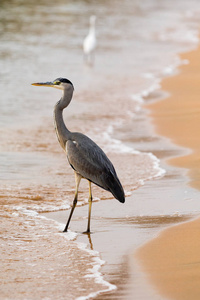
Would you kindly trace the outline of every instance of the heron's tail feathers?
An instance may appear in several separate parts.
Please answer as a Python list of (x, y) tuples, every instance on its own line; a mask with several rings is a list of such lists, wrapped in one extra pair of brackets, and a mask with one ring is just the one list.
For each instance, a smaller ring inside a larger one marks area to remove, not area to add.
[(122, 203), (126, 202), (125, 201), (125, 196), (123, 188), (117, 176), (113, 176), (112, 172), (110, 177), (109, 175), (108, 182), (109, 187), (108, 189), (113, 195), (116, 199)]

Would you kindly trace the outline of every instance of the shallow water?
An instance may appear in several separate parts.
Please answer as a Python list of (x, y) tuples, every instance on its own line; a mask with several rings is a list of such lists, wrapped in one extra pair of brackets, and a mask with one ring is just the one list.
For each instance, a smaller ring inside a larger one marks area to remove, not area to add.
[[(70, 297), (85, 296), (105, 288), (105, 282), (94, 283), (96, 274), (91, 280), (87, 280), (87, 289), (84, 280), (84, 275), (79, 277), (80, 265), (75, 263), (77, 259), (76, 251), (81, 251), (83, 273), (87, 275), (91, 259), (87, 259), (88, 255), (98, 257), (98, 253), (89, 254), (83, 249), (78, 249), (76, 243), (66, 241), (65, 237), (59, 237), (61, 250), (57, 249), (57, 228), (55, 223), (36, 216), (33, 212), (52, 211), (69, 208), (74, 194), (74, 181), (73, 174), (59, 145), (55, 135), (52, 117), (53, 106), (60, 97), (60, 91), (33, 87), (31, 82), (48, 81), (62, 76), (69, 78), (75, 86), (74, 99), (65, 113), (66, 122), (71, 130), (84, 132), (99, 144), (113, 161), (124, 187), (130, 203), (136, 196), (130, 194), (148, 180), (161, 177), (164, 173), (156, 156), (162, 159), (163, 147), (167, 158), (166, 150), (172, 151), (171, 147), (154, 135), (145, 111), (142, 107), (142, 103), (158, 99), (164, 95), (158, 91), (160, 81), (163, 77), (171, 75), (176, 71), (176, 66), (182, 63), (176, 54), (194, 48), (198, 42), (198, 18), (200, 7), (199, 1), (148, 1), (144, 2), (125, 0), (122, 6), (120, 1), (100, 1), (96, 2), (80, 1), (19, 1), (0, 1), (0, 69), (1, 107), (0, 128), (1, 136), (0, 151), (1, 175), (0, 173), (2, 214), (4, 220), (1, 233), (6, 250), (9, 242), (9, 263), (6, 259), (8, 253), (5, 249), (4, 266), (6, 274), (4, 298), (9, 298), (19, 276), (15, 271), (20, 263), (21, 259), (27, 253), (22, 245), (30, 241), (32, 253), (35, 253), (35, 275), (42, 271), (38, 264), (37, 256), (41, 235), (44, 237), (47, 252), (52, 249), (55, 253), (64, 252), (63, 259), (68, 263), (68, 256), (65, 252), (69, 250), (71, 265), (56, 272), (52, 265), (52, 280), (63, 275), (63, 285), (66, 275), (76, 279), (72, 286)], [(158, 215), (163, 214), (172, 215), (178, 210), (180, 214), (195, 213), (198, 208), (186, 200), (179, 210), (180, 204), (173, 199), (167, 204), (158, 206), (157, 199), (151, 199), (150, 204), (145, 196), (142, 202), (137, 200), (128, 218), (134, 218), (138, 215)], [(91, 14), (97, 14), (97, 30), (98, 44), (94, 67), (86, 66), (83, 61), (82, 41), (88, 30), (88, 19)], [(51, 285), (51, 280), (47, 281), (45, 276), (40, 290), (42, 297), (62, 298), (66, 291), (60, 288), (58, 295), (55, 288), (49, 295), (45, 287)], [(94, 199), (112, 199), (111, 195), (94, 187)], [(83, 182), (79, 204), (83, 205), (87, 200), (87, 184)], [(33, 287), (36, 283), (28, 271), (24, 275), (23, 284)], [(28, 296), (24, 291), (16, 289), (16, 299), (24, 299)], [(12, 261), (14, 254), (14, 245), (19, 253), (19, 260)], [(47, 261), (44, 257), (44, 271), (48, 272)], [(57, 259), (55, 254), (51, 255), (51, 263)], [(47, 228), (54, 233), (49, 239)], [(3, 230), (6, 228), (17, 228), (13, 231)], [(104, 252), (98, 245), (95, 250)], [(27, 230), (28, 237), (22, 233)], [(126, 208), (120, 212), (126, 214)], [(41, 249), (45, 258), (45, 250)], [(114, 287), (107, 285), (107, 289)]]

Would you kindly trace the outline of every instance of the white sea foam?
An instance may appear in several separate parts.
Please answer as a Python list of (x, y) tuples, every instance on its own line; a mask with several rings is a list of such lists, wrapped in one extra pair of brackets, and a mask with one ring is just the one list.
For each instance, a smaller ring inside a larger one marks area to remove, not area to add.
[[(100, 290), (89, 294), (86, 296), (82, 296), (75, 299), (78, 300), (85, 300), (93, 298), (102, 293), (114, 290), (118, 287), (104, 280), (102, 273), (100, 271), (101, 266), (105, 264), (105, 261), (100, 258), (100, 255), (98, 251), (92, 250), (87, 248), (87, 244), (75, 241), (78, 235), (77, 233), (69, 230), (65, 233), (56, 233), (59, 235), (68, 240), (73, 240), (76, 244), (79, 249), (86, 252), (91, 256), (92, 260), (92, 268), (87, 269), (88, 273), (88, 274), (84, 276), (87, 278), (94, 278), (94, 279), (96, 283), (102, 285), (100, 286), (105, 286), (105, 289)], [(59, 231), (63, 231), (63, 224), (60, 223), (54, 220), (51, 220), (55, 225), (58, 229)], [(40, 216), (39, 214), (36, 215), (40, 218), (43, 218), (50, 220), (49, 219), (44, 216)], [(23, 211), (26, 213), (24, 209)]]
[(115, 285), (111, 284), (103, 279), (103, 275), (99, 272), (100, 267), (105, 264), (105, 261), (101, 260), (99, 256), (99, 252), (86, 248), (87, 245), (82, 243), (78, 243), (78, 246), (80, 249), (85, 251), (91, 255), (93, 260), (93, 267), (89, 269), (88, 270), (89, 274), (84, 277), (93, 278), (94, 278), (96, 283), (100, 284), (106, 287), (105, 289), (94, 292), (91, 293), (86, 296), (82, 296), (75, 299), (77, 300), (85, 300), (93, 298), (100, 294), (114, 290), (117, 288)]
[[(113, 131), (114, 133), (114, 128), (116, 125), (116, 124), (113, 124), (108, 127), (106, 132), (103, 133), (104, 140), (106, 145), (105, 147), (105, 151), (107, 152), (112, 151), (110, 152), (121, 153), (125, 153), (137, 155), (143, 154), (144, 156), (144, 152), (139, 152), (141, 151), (136, 150), (129, 146), (123, 143), (123, 142), (112, 137)], [(149, 156), (153, 162), (153, 168), (156, 172), (152, 177), (152, 175), (147, 178), (143, 179), (145, 180), (147, 179), (148, 180), (152, 178), (155, 178), (163, 176), (166, 172), (163, 168), (160, 167), (160, 161), (155, 155), (150, 152), (146, 152), (145, 154)], [(117, 125), (118, 126), (119, 123), (117, 123)], [(143, 183), (142, 186), (144, 183), (143, 181)]]
[(162, 74), (165, 76), (171, 76), (175, 74), (176, 74), (177, 71), (179, 66), (189, 64), (189, 61), (186, 59), (182, 59), (178, 56), (177, 55), (174, 59), (173, 64), (170, 65), (165, 67), (162, 71)]
[(153, 92), (160, 89), (160, 83), (161, 79), (156, 79), (153, 73), (144, 73), (143, 77), (146, 78), (154, 79), (154, 83), (148, 88), (147, 89), (135, 94), (131, 95), (131, 99), (135, 101), (134, 102), (138, 103), (137, 104), (135, 108), (135, 112), (137, 112), (141, 110), (141, 107), (144, 102), (144, 99), (150, 95)]
[[(12, 208), (14, 212), (11, 214), (14, 216), (19, 216), (20, 213), (27, 215), (31, 217), (35, 217), (38, 216), (38, 212), (32, 209), (29, 210), (27, 207), (17, 206), (12, 206)], [(7, 205), (3, 206), (6, 208), (7, 206), (9, 209), (9, 206)]]
[[(106, 288), (95, 292), (90, 293), (86, 296), (82, 296), (77, 298), (77, 300), (85, 300), (93, 298), (101, 293), (110, 291), (116, 289), (116, 286), (104, 280), (103, 276), (100, 271), (101, 266), (105, 264), (105, 261), (101, 260), (98, 251), (91, 250), (87, 248), (87, 244), (78, 242), (74, 240), (76, 239), (78, 234), (75, 232), (68, 230), (68, 232), (64, 233), (65, 234), (57, 233), (56, 234), (70, 241), (74, 241), (79, 249), (86, 252), (91, 256), (92, 260), (92, 268), (87, 269), (88, 273), (85, 277), (92, 278), (94, 278), (95, 282), (100, 285), (105, 287)], [(34, 217), (36, 218), (50, 220), (44, 216), (42, 216), (35, 211), (34, 210), (30, 210), (20, 206), (16, 206), (12, 208), (16, 211), (12, 215), (18, 217), (20, 213), (23, 214), (27, 215), (30, 217)], [(54, 227), (58, 228), (58, 231), (63, 231), (63, 224), (58, 222), (54, 220), (51, 220), (51, 223), (54, 224)]]
[(194, 44), (194, 45), (198, 44), (199, 40), (199, 33), (198, 29), (192, 29), (188, 30), (186, 29), (183, 33), (183, 28), (179, 27), (177, 27), (173, 29), (175, 30), (170, 30), (161, 32), (158, 36), (158, 39), (163, 42), (169, 42), (187, 43)]
[(135, 150), (132, 148), (121, 142), (121, 141), (114, 138), (112, 136), (114, 129), (114, 127), (119, 126), (119, 121), (116, 123), (113, 122), (112, 125), (109, 125), (106, 131), (103, 132), (103, 137), (105, 144), (104, 148), (105, 152), (125, 153), (137, 154), (141, 153), (139, 151)]

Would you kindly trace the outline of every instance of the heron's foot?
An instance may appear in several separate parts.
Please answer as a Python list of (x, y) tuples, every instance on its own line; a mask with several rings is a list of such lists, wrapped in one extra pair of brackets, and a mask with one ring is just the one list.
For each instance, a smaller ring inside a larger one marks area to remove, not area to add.
[(68, 230), (68, 228), (66, 228), (62, 231), (65, 232), (69, 231)]
[(84, 230), (83, 234), (86, 234), (89, 235), (93, 233), (89, 230), (85, 231)]

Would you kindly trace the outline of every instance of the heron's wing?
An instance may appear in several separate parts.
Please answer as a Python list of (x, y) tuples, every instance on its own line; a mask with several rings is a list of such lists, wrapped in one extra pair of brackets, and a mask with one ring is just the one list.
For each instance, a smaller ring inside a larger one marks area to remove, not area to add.
[(73, 169), (83, 177), (89, 180), (99, 186), (111, 192), (114, 196), (117, 199), (121, 202), (125, 201), (124, 191), (122, 186), (118, 178), (115, 170), (111, 162), (106, 155), (99, 146), (86, 136), (79, 133), (74, 133), (72, 139), (67, 141), (66, 145), (66, 149), (67, 155), (69, 162)]
[(115, 176), (117, 176), (114, 168), (112, 164), (106, 155), (98, 145), (91, 140), (85, 136), (84, 139), (81, 135), (81, 139), (68, 140), (66, 144), (66, 150), (68, 159), (70, 164), (74, 169), (78, 173), (85, 178), (95, 183), (106, 189), (105, 181), (104, 177), (109, 176), (111, 172)]

